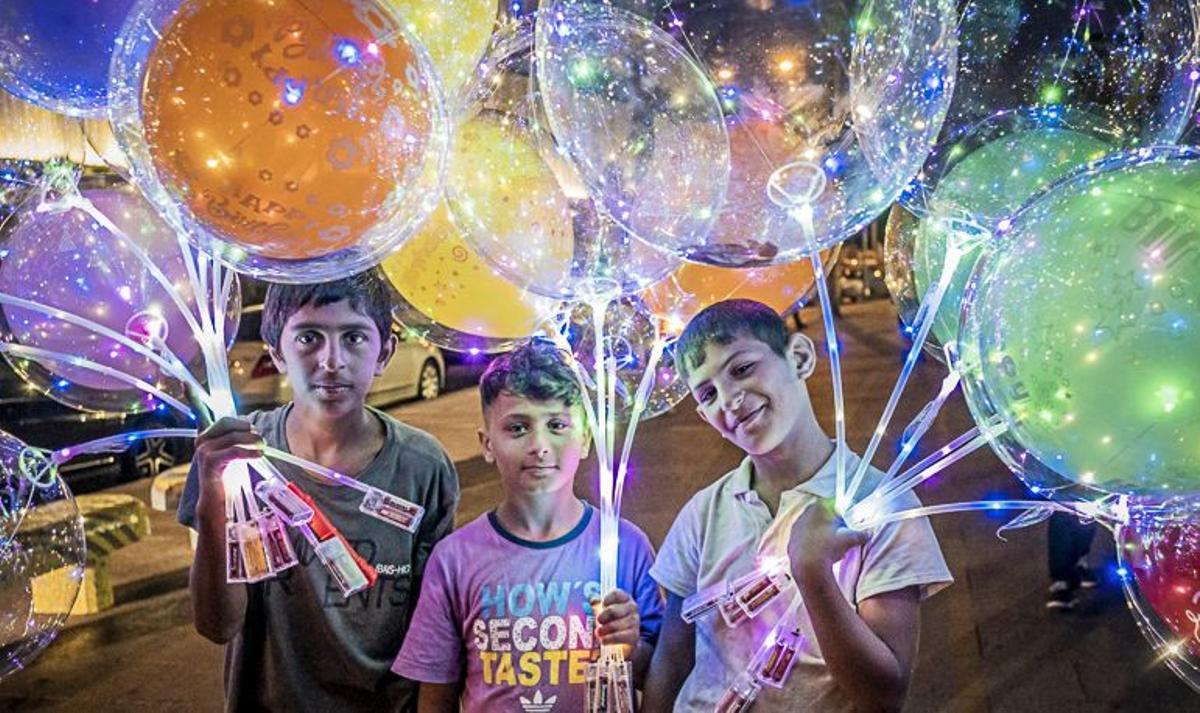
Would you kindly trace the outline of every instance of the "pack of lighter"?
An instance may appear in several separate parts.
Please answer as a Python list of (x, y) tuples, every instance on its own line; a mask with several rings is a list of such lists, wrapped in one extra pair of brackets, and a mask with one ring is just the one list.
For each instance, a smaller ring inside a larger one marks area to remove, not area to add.
[(313, 512), (310, 524), (298, 526), (300, 530), (312, 545), (318, 558), (330, 573), (331, 577), (344, 596), (349, 596), (373, 585), (378, 577), (375, 568), (355, 552), (343, 536), (326, 518), (310, 497), (290, 482), (289, 487)]
[(308, 522), (312, 519), (313, 513), (312, 509), (301, 497), (296, 494), (297, 488), (290, 483), (285, 483), (277, 479), (264, 479), (255, 486), (255, 492), (259, 498), (263, 502), (286, 523), (294, 527)]
[(256, 521), (238, 523), (238, 534), (246, 582), (255, 582), (270, 577), (273, 573), (268, 561), (268, 557), (261, 529)]
[(227, 582), (231, 583), (248, 582), (242, 551), (240, 522), (226, 522), (226, 558)]
[(779, 623), (756, 655), (750, 669), (758, 683), (778, 688), (783, 688), (796, 662), (803, 638), (801, 634), (784, 620)]
[(632, 671), (630, 662), (621, 660), (602, 660), (589, 664), (585, 672), (586, 694), (588, 713), (634, 713), (634, 697), (632, 683)]
[(276, 573), (287, 569), (297, 564), (298, 560), (285, 529), (284, 521), (273, 513), (265, 513), (256, 519), (265, 549), (269, 566), (272, 572)]
[(793, 588), (793, 579), (787, 571), (777, 570), (759, 570), (735, 582), (731, 600), (721, 602), (719, 609), (727, 624), (733, 628), (745, 620), (755, 618), (768, 606), (786, 592)]
[(424, 513), (424, 508), (413, 503), (373, 487), (369, 487), (359, 506), (360, 511), (411, 533), (416, 533)]
[(714, 709), (714, 713), (745, 713), (751, 709), (761, 690), (761, 686), (748, 674), (743, 673), (725, 690)]

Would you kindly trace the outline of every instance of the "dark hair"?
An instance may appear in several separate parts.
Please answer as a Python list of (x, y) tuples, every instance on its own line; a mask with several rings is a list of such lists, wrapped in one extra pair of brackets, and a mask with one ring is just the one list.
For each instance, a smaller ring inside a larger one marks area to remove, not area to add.
[(390, 333), (392, 321), (392, 296), (389, 286), (376, 267), (359, 274), (323, 283), (303, 284), (269, 283), (264, 303), (260, 333), (264, 343), (278, 350), (285, 323), (294, 313), (303, 307), (310, 306), (318, 308), (347, 299), (352, 309), (371, 319), (379, 331), (380, 338), (385, 341)]
[(692, 318), (677, 341), (675, 348), (675, 368), (682, 378), (686, 379), (689, 372), (703, 364), (707, 346), (712, 343), (725, 345), (740, 337), (750, 337), (765, 344), (778, 355), (786, 358), (787, 353), (788, 333), (784, 321), (773, 309), (757, 301), (746, 299), (730, 299), (710, 305)]
[(500, 356), (491, 362), (480, 380), (480, 393), (484, 411), (505, 391), (521, 398), (540, 401), (559, 400), (570, 408), (582, 403), (583, 395), (580, 385), (563, 352), (547, 341), (535, 339), (522, 344), (515, 349)]

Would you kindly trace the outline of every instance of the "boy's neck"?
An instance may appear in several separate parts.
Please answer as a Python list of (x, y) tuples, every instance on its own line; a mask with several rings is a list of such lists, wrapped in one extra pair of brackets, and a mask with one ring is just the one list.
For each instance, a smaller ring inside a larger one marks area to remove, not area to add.
[(315, 409), (307, 408), (299, 402), (295, 402), (285, 422), (288, 449), (295, 455), (306, 458), (322, 465), (355, 475), (366, 467), (383, 445), (385, 430), (383, 424), (364, 406), (359, 408), (358, 413), (334, 417)]
[(753, 467), (751, 486), (773, 513), (777, 512), (782, 492), (789, 490), (811, 479), (828, 460), (834, 451), (835, 446), (814, 419), (807, 427), (800, 428), (781, 443), (779, 447), (768, 453), (750, 456)]
[(569, 488), (558, 493), (516, 494), (507, 493), (495, 512), (500, 524), (512, 534), (522, 539), (538, 542), (553, 541), (566, 535), (578, 524), (586, 506)]

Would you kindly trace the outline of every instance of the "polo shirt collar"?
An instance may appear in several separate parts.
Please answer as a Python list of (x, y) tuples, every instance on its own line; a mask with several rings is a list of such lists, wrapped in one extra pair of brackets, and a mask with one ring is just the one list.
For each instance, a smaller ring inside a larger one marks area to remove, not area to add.
[[(836, 443), (835, 450), (830, 456), (810, 478), (785, 492), (808, 495), (823, 499), (835, 497), (836, 491)], [(748, 498), (758, 500), (751, 486), (753, 464), (751, 458), (747, 455), (734, 472), (731, 481), (731, 487), (734, 497), (744, 501)], [(859, 460), (857, 455), (847, 449), (845, 464), (846, 477), (850, 477)]]

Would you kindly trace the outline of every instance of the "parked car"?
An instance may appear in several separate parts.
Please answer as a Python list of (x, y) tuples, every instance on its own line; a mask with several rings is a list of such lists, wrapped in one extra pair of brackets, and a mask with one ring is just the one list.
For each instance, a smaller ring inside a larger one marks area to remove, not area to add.
[[(262, 304), (243, 308), (237, 341), (229, 351), (230, 373), (234, 392), (242, 412), (284, 404), (293, 397), (289, 380), (277, 370), (260, 335)], [(396, 352), (382, 375), (377, 376), (366, 401), (373, 406), (382, 406), (412, 398), (431, 400), (437, 398), (444, 389), (446, 369), (443, 353), (435, 346), (415, 340), (396, 329), (398, 341)]]
[[(169, 409), (142, 414), (96, 413), (80, 411), (54, 401), (23, 381), (4, 361), (0, 359), (0, 427), (31, 446), (52, 450), (126, 432), (164, 428), (191, 427)], [(142, 439), (126, 452), (78, 456), (59, 467), (60, 473), (75, 492), (85, 493), (137, 478), (154, 476), (175, 465), (190, 460), (193, 448), (190, 439)]]

